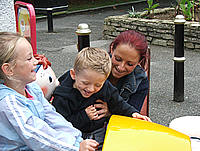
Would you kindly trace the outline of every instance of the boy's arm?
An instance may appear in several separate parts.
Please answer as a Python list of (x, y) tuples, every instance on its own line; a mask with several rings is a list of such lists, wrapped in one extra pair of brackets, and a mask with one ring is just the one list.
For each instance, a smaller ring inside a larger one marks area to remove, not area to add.
[(72, 123), (72, 125), (83, 132), (90, 132), (97, 129), (98, 128), (103, 127), (104, 123), (104, 122), (101, 121), (103, 120), (105, 121), (104, 117), (103, 119), (94, 121), (95, 120), (90, 120), (84, 109), (73, 111), (70, 106), (69, 103), (69, 102), (66, 98), (62, 99), (64, 98), (58, 95), (55, 95), (54, 98), (52, 105), (56, 108), (56, 111), (62, 115), (65, 119)]

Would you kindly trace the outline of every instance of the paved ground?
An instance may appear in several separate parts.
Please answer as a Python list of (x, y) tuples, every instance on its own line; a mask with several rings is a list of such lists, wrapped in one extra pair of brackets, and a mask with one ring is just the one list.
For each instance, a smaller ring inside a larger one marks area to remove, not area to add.
[[(185, 56), (186, 58), (184, 70), (185, 68), (185, 91), (184, 89), (185, 97), (185, 101), (180, 103), (172, 101), (173, 99), (173, 91), (174, 75), (173, 71), (174, 67), (173, 56), (174, 49), (170, 48), (155, 46), (151, 46), (151, 67), (150, 94), (150, 116), (153, 121), (160, 124), (168, 126), (169, 122), (176, 117), (187, 115), (200, 115), (200, 96), (199, 98), (200, 91), (199, 87), (200, 75), (199, 64), (200, 66), (200, 52), (190, 51), (185, 51)], [(105, 17), (115, 15), (119, 15), (126, 14), (131, 7), (131, 5), (121, 7), (104, 9), (94, 11), (90, 11), (67, 15), (54, 18), (54, 33), (47, 33), (47, 22), (45, 19), (41, 20), (37, 20), (37, 46), (39, 54), (45, 54), (49, 59), (52, 63), (52, 67), (58, 77), (60, 75), (66, 70), (72, 67), (73, 61), (75, 56), (77, 52), (76, 46), (77, 40), (77, 35), (75, 34), (78, 24), (83, 23), (87, 23), (92, 31), (90, 37), (91, 43), (90, 45), (104, 48), (108, 48), (110, 40), (102, 40), (103, 22)], [(146, 7), (146, 3), (133, 4), (133, 5), (137, 11), (140, 11)], [(163, 7), (171, 5), (169, 0), (163, 0), (159, 3)]]

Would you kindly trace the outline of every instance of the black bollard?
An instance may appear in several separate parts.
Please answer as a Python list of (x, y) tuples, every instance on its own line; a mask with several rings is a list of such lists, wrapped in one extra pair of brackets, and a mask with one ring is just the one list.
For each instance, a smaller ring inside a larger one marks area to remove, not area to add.
[(53, 14), (53, 9), (51, 8), (47, 8), (47, 12), (48, 26), (48, 32), (53, 32), (53, 17), (52, 12)]
[(177, 15), (174, 21), (175, 27), (175, 39), (174, 60), (173, 58), (174, 62), (174, 96), (173, 100), (177, 102), (181, 102), (184, 101), (184, 63), (185, 59), (184, 54), (184, 26), (185, 20), (183, 15)]
[(78, 52), (82, 50), (82, 49), (86, 47), (90, 47), (90, 40), (89, 35), (91, 32), (91, 30), (90, 30), (88, 25), (84, 23), (80, 23), (82, 24), (79, 24), (77, 30), (76, 29), (76, 33), (78, 36), (78, 45), (77, 43)]

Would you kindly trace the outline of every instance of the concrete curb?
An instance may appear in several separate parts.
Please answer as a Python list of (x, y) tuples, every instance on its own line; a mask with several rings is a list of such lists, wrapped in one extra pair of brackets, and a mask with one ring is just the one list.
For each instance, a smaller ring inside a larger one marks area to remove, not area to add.
[[(103, 9), (115, 7), (119, 6), (123, 6), (137, 3), (145, 2), (147, 0), (135, 0), (137, 1), (129, 2), (128, 2), (117, 4), (104, 6), (92, 8), (80, 10), (68, 12), (65, 11), (57, 13), (53, 13), (53, 16), (69, 15), (74, 14), (81, 13), (85, 12), (98, 10)], [(45, 19), (48, 17), (46, 16), (39, 16), (41, 17), (36, 17), (36, 20)]]

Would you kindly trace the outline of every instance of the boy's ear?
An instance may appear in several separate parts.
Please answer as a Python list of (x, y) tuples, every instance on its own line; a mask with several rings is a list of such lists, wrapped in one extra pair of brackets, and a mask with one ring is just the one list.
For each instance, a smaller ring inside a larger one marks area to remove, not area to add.
[(8, 63), (4, 63), (1, 67), (2, 70), (5, 75), (13, 75), (13, 71), (11, 65)]
[(76, 77), (74, 69), (70, 69), (70, 74), (72, 79), (75, 80), (75, 75)]

